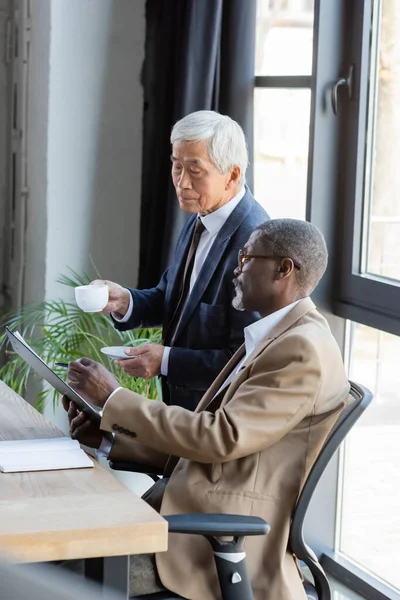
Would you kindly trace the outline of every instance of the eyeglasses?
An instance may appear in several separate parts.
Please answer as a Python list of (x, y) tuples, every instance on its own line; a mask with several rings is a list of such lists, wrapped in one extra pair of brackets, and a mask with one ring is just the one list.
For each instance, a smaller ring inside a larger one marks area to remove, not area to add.
[[(277, 255), (269, 255), (271, 256), (262, 255), (248, 254), (244, 253), (241, 248), (238, 253), (238, 266), (241, 273), (244, 265), (251, 259), (261, 258), (265, 259), (282, 260), (290, 257), (285, 257)], [(295, 268), (299, 270), (301, 269), (300, 265), (299, 265), (291, 259), (293, 263)]]

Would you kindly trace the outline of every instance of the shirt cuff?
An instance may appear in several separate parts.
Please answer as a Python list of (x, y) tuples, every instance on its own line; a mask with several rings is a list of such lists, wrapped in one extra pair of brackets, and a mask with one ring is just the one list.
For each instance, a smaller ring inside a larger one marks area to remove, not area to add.
[(131, 292), (129, 292), (130, 298), (128, 309), (124, 317), (120, 318), (117, 316), (119, 313), (112, 312), (111, 314), (114, 320), (119, 323), (123, 323), (127, 322), (130, 318), (132, 314), (133, 310), (133, 298)]
[(115, 434), (112, 434), (112, 441), (108, 439), (105, 437), (103, 437), (102, 441), (99, 447), (96, 452), (97, 456), (102, 456), (108, 458), (109, 455), (111, 451), (113, 445)]
[(166, 346), (165, 345), (162, 358), (161, 369), (161, 373), (164, 377), (168, 375), (168, 371), (169, 357), (171, 348)]
[(106, 406), (108, 402), (119, 390), (123, 389), (123, 387), (121, 386), (119, 386), (110, 394), (105, 403), (103, 407), (100, 412), (100, 416), (103, 417), (103, 413)]
[[(112, 442), (104, 436), (100, 445), (96, 452), (98, 456), (103, 456), (107, 458), (112, 448), (115, 436), (112, 432)], [(119, 386), (110, 394), (103, 407), (100, 412), (101, 419), (103, 416), (103, 412), (105, 407), (107, 403), (117, 391), (123, 389), (122, 386)]]

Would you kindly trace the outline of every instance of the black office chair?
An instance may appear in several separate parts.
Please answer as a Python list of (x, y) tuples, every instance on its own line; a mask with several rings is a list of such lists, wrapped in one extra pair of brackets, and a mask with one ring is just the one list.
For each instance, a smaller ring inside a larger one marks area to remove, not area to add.
[(329, 462), (350, 430), (372, 401), (372, 393), (362, 385), (350, 382), (350, 393), (349, 400), (336, 422), (308, 476), (293, 513), (289, 541), (289, 548), (294, 555), (308, 567), (314, 579), (313, 583), (305, 581), (304, 585), (308, 600), (331, 600), (332, 595), (327, 577), (312, 549), (305, 543), (303, 532), (304, 521), (308, 507), (316, 487)]
[[(331, 600), (331, 592), (328, 580), (315, 554), (304, 540), (303, 531), (304, 518), (314, 491), (321, 476), (332, 457), (348, 433), (372, 400), (372, 393), (362, 385), (350, 382), (350, 393), (348, 402), (336, 422), (308, 476), (293, 513), (289, 539), (289, 546), (292, 553), (309, 568), (314, 581), (304, 581), (304, 587), (308, 600)], [(228, 563), (215, 554), (219, 552), (239, 552), (245, 536), (267, 534), (270, 526), (261, 519), (254, 517), (227, 515), (191, 514), (166, 516), (170, 533), (187, 533), (203, 535), (212, 543), (223, 599), (227, 600), (253, 600), (253, 595), (247, 573), (245, 557), (241, 563)], [(160, 468), (123, 461), (109, 461), (112, 469), (145, 473), (157, 481)], [(134, 597), (137, 600), (186, 600), (181, 597), (169, 592)], [(233, 536), (235, 541), (226, 543), (228, 548), (221, 549), (215, 536)]]

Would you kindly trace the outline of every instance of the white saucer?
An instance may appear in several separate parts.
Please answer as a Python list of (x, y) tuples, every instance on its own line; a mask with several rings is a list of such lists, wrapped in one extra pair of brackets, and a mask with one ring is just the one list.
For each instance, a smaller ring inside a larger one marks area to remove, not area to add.
[(125, 351), (131, 347), (135, 347), (143, 344), (149, 341), (146, 339), (139, 339), (141, 340), (136, 340), (132, 342), (131, 346), (119, 346), (105, 347), (101, 348), (101, 352), (109, 357), (113, 359), (120, 360), (125, 360), (135, 358), (126, 354)]

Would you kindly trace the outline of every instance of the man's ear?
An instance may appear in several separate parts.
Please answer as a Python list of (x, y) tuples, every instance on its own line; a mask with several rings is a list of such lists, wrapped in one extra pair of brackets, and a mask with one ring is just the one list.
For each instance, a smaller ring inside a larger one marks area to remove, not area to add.
[(280, 265), (278, 265), (277, 272), (277, 279), (283, 279), (289, 276), (290, 276), (294, 269), (294, 264), (292, 260), (288, 258), (286, 258), (282, 260)]
[(231, 189), (238, 185), (241, 175), (241, 170), (239, 166), (235, 165), (230, 171), (230, 176), (228, 180), (226, 186), (226, 190)]
[(287, 275), (287, 271), (284, 267), (280, 266), (278, 266), (276, 270), (275, 279), (278, 281), (280, 281), (284, 279)]

